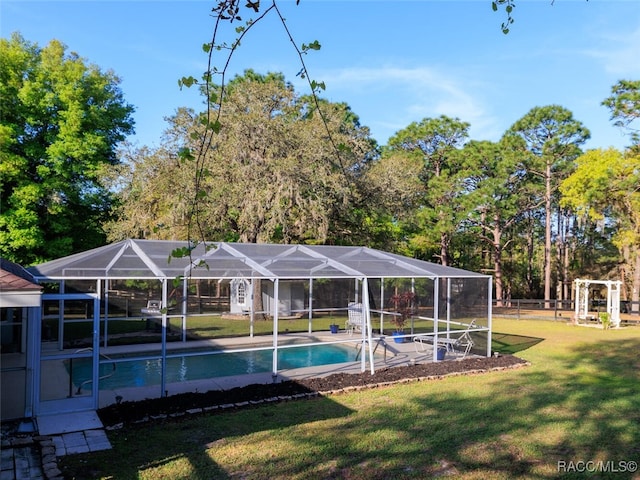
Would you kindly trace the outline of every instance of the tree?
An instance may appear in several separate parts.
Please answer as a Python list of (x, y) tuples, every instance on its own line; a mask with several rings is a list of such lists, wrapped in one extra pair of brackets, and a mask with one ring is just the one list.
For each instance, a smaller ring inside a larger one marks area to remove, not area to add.
[[(208, 109), (204, 117), (204, 128), (200, 134), (199, 141), (190, 147), (184, 149), (181, 156), (195, 160), (195, 195), (192, 201), (192, 213), (190, 220), (200, 230), (198, 211), (199, 200), (206, 194), (200, 183), (205, 170), (204, 166), (206, 154), (214, 147), (215, 139), (221, 128), (221, 115), (228, 68), (235, 53), (248, 32), (270, 15), (275, 16), (292, 45), (299, 59), (301, 68), (297, 76), (307, 80), (311, 91), (310, 98), (316, 109), (327, 135), (327, 141), (333, 146), (334, 156), (340, 163), (344, 162), (342, 144), (334, 139), (324, 112), (320, 107), (319, 92), (325, 89), (324, 82), (311, 79), (303, 56), (314, 50), (318, 50), (322, 47), (316, 39), (308, 44), (298, 45), (292, 35), (276, 1), (265, 2), (261, 5), (260, 1), (216, 0), (212, 11), (215, 20), (210, 41), (203, 44), (202, 48), (208, 54), (207, 67), (201, 79), (190, 76), (182, 77), (178, 82), (181, 88), (199, 85), (203, 88), (207, 101)], [(514, 21), (512, 13), (515, 6), (515, 0), (491, 0), (493, 11), (504, 9), (507, 16), (501, 27), (506, 35)], [(225, 30), (223, 23), (234, 26), (235, 38), (228, 42), (220, 39), (225, 37)], [(214, 61), (214, 52), (224, 52), (220, 61)], [(242, 21), (247, 13), (258, 17)], [(219, 82), (219, 88), (210, 89), (215, 82)], [(359, 215), (360, 219), (367, 216)], [(296, 0), (297, 6), (301, 0)]]
[(611, 112), (611, 120), (613, 120), (615, 125), (629, 131), (632, 142), (636, 148), (640, 148), (640, 128), (630, 126), (640, 118), (640, 81), (621, 80), (611, 88), (612, 95), (603, 101), (602, 105), (606, 106)]
[(118, 201), (113, 207), (113, 218), (104, 225), (108, 241), (117, 241), (128, 238), (152, 238), (169, 240), (174, 239), (182, 240), (188, 238), (187, 232), (189, 207), (193, 192), (193, 173), (181, 165), (177, 153), (178, 149), (165, 137), (162, 145), (154, 150), (147, 147), (135, 148), (128, 145), (122, 147), (119, 154), (123, 162), (111, 168), (103, 177), (103, 183), (116, 193)]
[[(190, 218), (196, 216), (199, 238), (279, 243), (334, 242), (342, 238), (353, 206), (358, 204), (360, 176), (368, 157), (376, 149), (365, 128), (360, 126), (357, 118), (346, 105), (323, 102), (330, 133), (344, 145), (343, 163), (336, 162), (319, 117), (307, 97), (298, 96), (280, 73), (263, 75), (248, 71), (230, 82), (222, 93), (220, 87), (211, 89), (217, 95), (225, 95), (224, 108), (219, 117), (221, 126), (202, 162), (202, 172), (196, 179), (193, 175), (194, 163), (191, 159), (180, 159), (177, 152), (191, 149), (206, 127), (203, 116), (187, 110), (181, 110), (173, 117), (162, 150), (136, 160), (134, 170), (121, 178), (129, 178), (121, 192), (122, 204), (118, 217), (122, 219), (110, 227), (121, 237), (138, 230), (141, 223), (125, 223), (127, 218), (139, 212), (157, 212), (161, 216), (145, 215), (144, 232), (156, 236), (176, 235), (191, 238), (188, 225)], [(170, 229), (165, 231), (157, 226), (158, 217)], [(197, 211), (191, 211), (192, 197), (197, 197)], [(145, 182), (156, 183), (161, 187), (147, 186), (145, 194)]]
[[(575, 119), (570, 111), (558, 105), (552, 105), (543, 107), (534, 107), (523, 117), (512, 125), (505, 135), (507, 139), (511, 138), (524, 140), (528, 153), (524, 160), (524, 167), (533, 180), (537, 178), (540, 183), (540, 194), (544, 205), (545, 219), (544, 276), (544, 295), (546, 300), (551, 299), (552, 283), (552, 220), (554, 201), (558, 185), (572, 170), (574, 160), (581, 154), (580, 147), (590, 136), (588, 129)], [(545, 306), (550, 307), (548, 301)]]
[[(640, 302), (640, 153), (631, 151), (624, 153), (614, 149), (602, 150), (602, 149), (588, 151), (576, 160), (577, 168), (560, 186), (563, 204), (576, 210), (579, 215), (598, 222), (603, 227), (613, 224), (615, 226), (614, 243), (618, 248), (624, 261), (622, 276), (631, 287), (631, 296), (632, 302)], [(633, 308), (636, 312), (640, 309), (636, 303)]]
[(117, 164), (115, 148), (133, 129), (133, 107), (125, 103), (117, 76), (112, 72), (103, 72), (74, 53), (67, 53), (65, 45), (53, 39), (44, 49), (25, 40), (18, 34), (13, 34), (10, 39), (0, 39), (0, 173), (0, 255), (26, 265), (62, 256), (103, 244), (106, 239), (100, 225), (110, 216), (111, 194), (98, 183), (102, 167)]
[(463, 145), (468, 136), (469, 124), (458, 119), (444, 116), (437, 118), (427, 118), (419, 122), (414, 122), (389, 139), (386, 155), (391, 155), (397, 152), (406, 152), (423, 162), (419, 178), (424, 186), (424, 194), (415, 218), (420, 231), (411, 241), (416, 249), (423, 253), (437, 247), (435, 254), (443, 265), (450, 264), (449, 248), (452, 237), (463, 216), (456, 199), (462, 191), (462, 181), (464, 176), (461, 172), (461, 164), (455, 155), (456, 150)]
[(393, 151), (385, 154), (372, 163), (364, 174), (363, 188), (366, 190), (364, 196), (367, 200), (367, 206), (361, 210), (366, 211), (368, 215), (364, 223), (368, 230), (367, 244), (381, 249), (408, 252), (407, 242), (409, 234), (416, 234), (411, 229), (414, 225), (413, 218), (425, 195), (424, 186), (420, 179), (420, 175), (424, 166), (423, 160), (415, 155), (405, 151)]
[(512, 239), (505, 234), (522, 218), (522, 212), (531, 209), (530, 196), (527, 191), (525, 172), (520, 168), (520, 157), (506, 142), (495, 143), (486, 141), (470, 141), (461, 152), (469, 172), (466, 182), (467, 195), (466, 202), (470, 205), (468, 223), (475, 230), (477, 237), (488, 245), (491, 254), (497, 306), (502, 306), (502, 301), (508, 297), (503, 274), (503, 253)]

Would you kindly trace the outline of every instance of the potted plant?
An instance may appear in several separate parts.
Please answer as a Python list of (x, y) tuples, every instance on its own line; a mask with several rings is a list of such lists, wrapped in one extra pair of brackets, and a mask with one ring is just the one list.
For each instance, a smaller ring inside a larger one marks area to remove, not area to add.
[[(410, 318), (413, 312), (415, 293), (408, 291), (394, 294), (390, 299), (396, 313), (392, 318), (392, 322), (395, 326), (395, 329), (392, 334), (393, 336), (398, 337), (402, 335), (404, 330), (404, 327), (408, 318)], [(399, 343), (403, 343), (405, 338), (394, 338), (394, 342)]]
[(604, 330), (609, 329), (611, 322), (610, 316), (608, 312), (602, 312), (600, 313), (599, 314), (599, 319), (603, 327)]

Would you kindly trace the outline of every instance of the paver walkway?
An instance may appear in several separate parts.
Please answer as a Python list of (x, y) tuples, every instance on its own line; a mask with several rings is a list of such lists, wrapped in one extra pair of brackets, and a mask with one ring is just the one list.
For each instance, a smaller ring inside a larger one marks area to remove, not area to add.
[(69, 454), (77, 454), (109, 449), (111, 445), (103, 429), (96, 429), (65, 433), (58, 435), (43, 435), (23, 434), (3, 439), (2, 444), (1, 457), (0, 480), (62, 480), (63, 476), (57, 465), (57, 458)]

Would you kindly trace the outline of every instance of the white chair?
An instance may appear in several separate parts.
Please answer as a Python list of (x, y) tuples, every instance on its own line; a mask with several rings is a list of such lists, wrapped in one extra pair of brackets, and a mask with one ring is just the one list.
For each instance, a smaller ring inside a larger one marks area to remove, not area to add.
[[(473, 319), (468, 325), (466, 329), (461, 331), (452, 332), (448, 338), (438, 337), (437, 344), (438, 348), (445, 348), (450, 353), (454, 353), (458, 350), (462, 351), (463, 354), (461, 358), (464, 359), (471, 350), (474, 344), (474, 343), (469, 331), (476, 329), (476, 319)], [(424, 352), (426, 348), (424, 343), (433, 344), (434, 335), (418, 335), (413, 338), (416, 351), (418, 351), (418, 343)]]
[(149, 300), (147, 303), (147, 307), (141, 309), (141, 314), (146, 317), (146, 330), (151, 330), (151, 327), (154, 326), (155, 331), (159, 332), (161, 328), (158, 318), (162, 315), (162, 304), (161, 300)]
[(142, 314), (151, 315), (159, 315), (162, 313), (161, 310), (161, 304), (162, 304), (161, 300), (150, 300), (147, 302), (147, 306), (148, 307), (140, 309)]
[(364, 320), (363, 311), (363, 307), (361, 303), (351, 302), (348, 305), (348, 318), (345, 325), (345, 330), (351, 335), (356, 330), (361, 332), (363, 328)]

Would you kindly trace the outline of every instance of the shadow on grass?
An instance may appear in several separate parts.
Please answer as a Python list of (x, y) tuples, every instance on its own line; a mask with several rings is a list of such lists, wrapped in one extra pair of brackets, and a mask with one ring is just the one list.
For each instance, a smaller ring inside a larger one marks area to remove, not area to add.
[[(592, 478), (633, 479), (634, 472), (613, 471), (621, 462), (638, 461), (640, 451), (640, 337), (577, 344), (560, 355), (550, 356), (548, 363), (501, 376), (474, 376), (454, 379), (446, 384), (423, 382), (359, 392), (349, 401), (362, 406), (355, 410), (329, 398), (283, 403), (226, 413), (131, 427), (110, 433), (113, 450), (63, 460), (74, 465), (75, 478), (138, 478), (144, 470), (144, 478), (244, 478), (354, 478), (381, 479), (430, 478), (450, 475), (456, 478), (585, 478), (585, 471), (560, 471), (558, 462), (615, 462), (591, 474)], [(251, 458), (253, 474), (225, 468), (215, 462), (216, 452), (234, 439), (250, 435), (255, 447), (243, 441), (241, 446)], [(538, 343), (543, 339), (506, 334), (501, 340), (506, 347), (522, 350)], [(270, 442), (279, 437), (291, 448), (276, 448)], [(166, 464), (162, 473), (154, 476), (153, 469)]]
[(543, 338), (495, 332), (492, 332), (492, 350), (505, 354), (515, 354), (532, 347), (543, 341)]
[[(636, 471), (623, 471), (625, 462), (638, 461), (640, 457), (640, 362), (637, 353), (640, 349), (640, 339), (606, 340), (596, 344), (576, 346), (559, 364), (559, 368), (525, 369), (478, 390), (471, 388), (465, 392), (443, 392), (434, 395), (427, 387), (403, 406), (386, 407), (366, 418), (356, 417), (342, 426), (343, 434), (354, 429), (362, 436), (375, 436), (381, 428), (398, 430), (389, 434), (402, 440), (380, 445), (380, 457), (393, 460), (377, 463), (376, 471), (368, 478), (428, 478), (446, 473), (454, 475), (475, 472), (475, 478), (584, 478), (586, 472), (596, 478), (635, 479)], [(345, 442), (338, 478), (364, 478), (363, 466), (373, 462), (372, 452), (358, 450)], [(558, 465), (589, 461), (606, 463), (591, 465), (593, 472), (562, 470)], [(478, 377), (469, 377), (470, 384)]]
[[(184, 415), (150, 423), (141, 423), (109, 432), (112, 449), (88, 454), (62, 457), (60, 464), (63, 471), (77, 480), (103, 478), (126, 479), (139, 479), (144, 471), (144, 478), (166, 478), (223, 479), (234, 478), (214, 461), (207, 451), (223, 445), (233, 437), (248, 435), (263, 431), (277, 432), (292, 426), (346, 417), (354, 411), (326, 397), (319, 397), (313, 400), (275, 403), (271, 405), (237, 410), (233, 409), (198, 416)], [(153, 469), (160, 469), (162, 473), (154, 473)]]
[[(492, 332), (492, 341), (491, 350), (501, 354), (514, 355), (538, 344), (544, 340), (544, 338), (495, 332)], [(478, 355), (486, 356), (487, 346), (487, 336), (486, 332), (471, 333), (474, 343), (472, 352)]]

